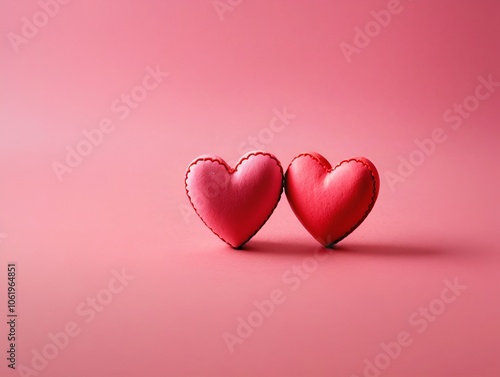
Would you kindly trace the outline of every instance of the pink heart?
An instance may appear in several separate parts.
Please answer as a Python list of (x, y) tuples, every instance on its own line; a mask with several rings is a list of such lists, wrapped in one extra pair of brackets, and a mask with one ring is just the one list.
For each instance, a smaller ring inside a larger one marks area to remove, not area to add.
[(352, 233), (364, 220), (373, 208), (379, 192), (379, 176), (375, 167), (368, 159), (361, 157), (357, 157), (341, 161), (334, 169), (323, 156), (316, 153), (304, 153), (296, 156), (289, 166), (285, 176), (285, 190), (287, 198), (294, 213), (303, 225), (315, 239), (325, 246), (332, 246)]
[(240, 247), (252, 238), (265, 223), (271, 215), (279, 202), (283, 189), (283, 170), (277, 158), (269, 153), (256, 151), (248, 153), (242, 157), (232, 170), (221, 157), (208, 155), (200, 156), (191, 163), (187, 170), (185, 180), (186, 193), (194, 209), (203, 222), (222, 240), (235, 248)]

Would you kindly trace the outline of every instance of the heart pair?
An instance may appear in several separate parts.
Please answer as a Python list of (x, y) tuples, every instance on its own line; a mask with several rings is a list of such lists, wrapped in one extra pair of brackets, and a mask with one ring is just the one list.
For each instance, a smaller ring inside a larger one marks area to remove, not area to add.
[(253, 237), (271, 216), (281, 197), (284, 188), (289, 204), (299, 220), (314, 238), (324, 246), (331, 247), (354, 231), (364, 220), (373, 208), (379, 192), (379, 176), (375, 167), (367, 158), (357, 157), (343, 160), (333, 168), (325, 158), (317, 153), (303, 153), (294, 158), (283, 177), (283, 169), (278, 159), (272, 154), (260, 151), (246, 153), (232, 169), (225, 161), (219, 157), (211, 155), (204, 155), (197, 158), (188, 166), (185, 178), (186, 193), (194, 209), (203, 222), (222, 240), (234, 248), (239, 248)]

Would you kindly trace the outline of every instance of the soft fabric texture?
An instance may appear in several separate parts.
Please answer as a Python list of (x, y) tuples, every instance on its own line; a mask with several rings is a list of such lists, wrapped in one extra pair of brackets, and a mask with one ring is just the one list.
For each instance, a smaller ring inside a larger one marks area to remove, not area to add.
[(283, 191), (283, 170), (280, 163), (276, 157), (269, 153), (260, 151), (249, 152), (241, 158), (233, 170), (220, 157), (209, 155), (200, 156), (189, 165), (186, 174), (185, 181), (186, 193), (194, 209), (203, 222), (221, 239), (234, 248), (238, 248), (251, 239), (266, 222), (276, 207)]
[(325, 246), (331, 247), (354, 231), (364, 220), (372, 209), (377, 198), (379, 190), (379, 175), (374, 165), (364, 157), (357, 157), (341, 161), (334, 169), (323, 156), (316, 153), (304, 153), (294, 158), (287, 170), (285, 177), (285, 190), (287, 198), (293, 211), (302, 224), (316, 240)]

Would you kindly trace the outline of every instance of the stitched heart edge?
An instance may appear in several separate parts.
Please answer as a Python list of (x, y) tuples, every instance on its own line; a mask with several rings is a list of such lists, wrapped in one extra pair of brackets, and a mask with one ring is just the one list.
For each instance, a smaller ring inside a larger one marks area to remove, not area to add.
[(367, 159), (372, 166), (359, 158), (361, 157), (357, 157), (341, 160), (336, 166), (332, 168), (328, 160), (318, 153), (308, 152), (310, 153), (301, 153), (292, 160), (287, 169), (284, 180), (284, 187), (285, 195), (289, 198), (287, 187), (288, 187), (288, 176), (290, 168), (297, 158), (306, 157), (311, 158), (320, 164), (328, 175), (343, 164), (354, 161), (362, 164), (369, 170), (373, 184), (373, 188), (371, 201), (367, 209), (362, 217), (352, 228), (339, 238), (331, 242), (328, 240), (316, 239), (322, 245), (327, 248), (333, 248), (333, 246), (344, 239), (360, 226), (364, 221), (372, 210), (375, 204), (379, 191), (379, 176), (374, 164)]
[[(216, 236), (234, 249), (239, 249), (258, 233), (261, 228), (265, 225), (276, 209), (284, 191), (284, 172), (280, 161), (273, 155), (269, 153), (260, 151), (253, 152), (250, 152), (241, 158), (237, 163), (233, 169), (221, 158), (217, 156), (212, 156), (200, 157), (196, 159), (189, 165), (185, 175), (185, 192), (195, 212), (202, 221)], [(266, 219), (264, 221), (244, 242), (239, 245), (235, 246), (230, 243), (226, 240), (207, 224), (196, 208), (189, 193), (188, 184), (188, 176), (194, 166), (198, 163), (204, 161), (216, 162), (225, 167), (226, 171), (230, 174), (235, 173), (240, 165), (245, 161), (250, 159), (250, 157), (259, 155), (267, 156), (275, 161), (280, 170), (281, 178), (281, 189), (278, 197), (276, 203)]]

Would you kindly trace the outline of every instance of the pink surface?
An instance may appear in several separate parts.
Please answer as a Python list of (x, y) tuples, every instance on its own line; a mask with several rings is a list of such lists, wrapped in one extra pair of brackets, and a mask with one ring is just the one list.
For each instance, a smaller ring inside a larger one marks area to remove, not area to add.
[[(498, 151), (500, 111), (499, 1), (228, 1), (185, 1), (111, 1), (72, 1), (41, 14), (41, 2), (2, 1), (0, 60), (0, 291), (6, 292), (8, 262), (18, 263), (17, 367), (31, 368), (36, 374), (10, 370), (2, 358), (1, 376), (30, 375), (56, 377), (161, 376), (459, 376), (492, 377), (500, 375), (500, 349)], [(332, 162), (360, 154), (374, 162), (381, 176), (381, 187), (377, 205), (364, 223), (334, 251), (324, 252), (296, 218), (288, 205), (281, 205), (244, 251), (235, 251), (212, 235), (191, 209), (183, 187), (186, 165), (201, 153), (215, 153), (232, 165), (247, 151), (260, 148), (275, 154), (285, 167), (300, 151), (315, 150)], [(4, 357), (7, 350), (7, 326), (0, 326), (0, 346)], [(7, 311), (5, 293), (0, 300), (1, 316)], [(11, 33), (26, 35), (13, 46)], [(29, 27), (34, 15), (39, 26)]]

